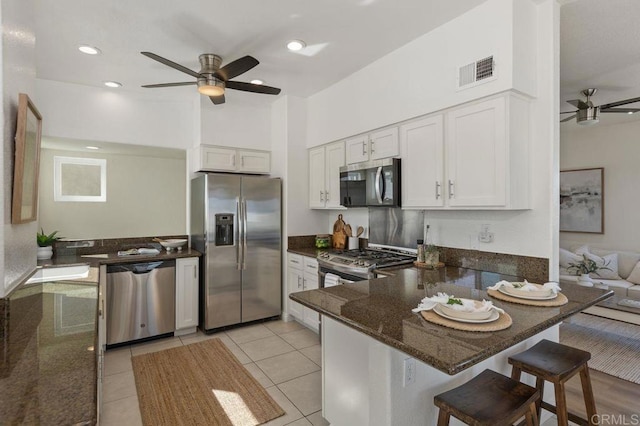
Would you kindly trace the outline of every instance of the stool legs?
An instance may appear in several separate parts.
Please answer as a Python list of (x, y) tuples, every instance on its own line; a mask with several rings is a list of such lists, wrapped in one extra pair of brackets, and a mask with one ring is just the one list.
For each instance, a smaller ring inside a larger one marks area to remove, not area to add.
[(447, 426), (449, 425), (450, 417), (450, 413), (441, 408), (439, 410), (438, 421), (437, 426)]
[(558, 426), (568, 426), (568, 413), (566, 404), (565, 389), (564, 382), (554, 383), (556, 402), (556, 414), (558, 422)]
[(535, 403), (530, 404), (529, 409), (525, 416), (527, 426), (538, 426), (539, 424), (539, 417), (537, 414), (537, 403), (533, 402)]
[(587, 414), (587, 418), (589, 425), (594, 425), (596, 413), (595, 399), (594, 399), (589, 370), (586, 363), (580, 371), (580, 376), (583, 394), (584, 396), (585, 406)]

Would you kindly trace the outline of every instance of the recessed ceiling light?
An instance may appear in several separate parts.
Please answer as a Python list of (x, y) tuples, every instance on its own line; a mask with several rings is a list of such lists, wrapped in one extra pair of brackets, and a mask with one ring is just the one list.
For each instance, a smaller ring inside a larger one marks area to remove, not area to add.
[(87, 146), (84, 148), (92, 150), (99, 150), (100, 148), (101, 147), (93, 146)]
[(118, 82), (112, 81), (106, 81), (105, 80), (104, 85), (111, 88), (117, 88), (122, 87), (122, 84)]
[(306, 47), (306, 43), (304, 41), (300, 40), (293, 40), (289, 42), (288, 41), (287, 47), (289, 50), (294, 51), (298, 51)]
[(253, 79), (255, 80), (251, 80), (250, 83), (257, 85), (262, 85), (264, 82), (263, 81), (258, 79)]
[(86, 54), (93, 55), (97, 55), (101, 53), (100, 49), (97, 48), (92, 46), (86, 45), (80, 45), (78, 48), (81, 52)]

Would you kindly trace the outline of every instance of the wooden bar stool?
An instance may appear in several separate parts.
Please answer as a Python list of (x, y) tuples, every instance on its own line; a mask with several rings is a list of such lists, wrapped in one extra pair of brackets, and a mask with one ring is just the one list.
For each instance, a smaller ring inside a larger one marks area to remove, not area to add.
[[(596, 410), (587, 362), (592, 355), (588, 352), (547, 340), (542, 340), (531, 348), (508, 359), (508, 361), (513, 367), (511, 378), (519, 381), (523, 371), (536, 377), (536, 387), (541, 395), (537, 409), (538, 418), (540, 415), (540, 409), (543, 408), (556, 414), (559, 426), (568, 426), (568, 420), (581, 425), (594, 425)], [(565, 383), (579, 372), (588, 420), (579, 417), (572, 413), (568, 413), (565, 392)], [(545, 380), (554, 384), (556, 401), (556, 407), (543, 401), (543, 389)]]
[(438, 426), (445, 426), (449, 424), (450, 416), (453, 416), (469, 425), (478, 426), (482, 425), (491, 426), (511, 425), (517, 420), (524, 416), (529, 426), (538, 426), (538, 420), (536, 409), (536, 403), (539, 399), (539, 392), (534, 388), (487, 369), (463, 385), (438, 395), (434, 397), (434, 403), (439, 409)]

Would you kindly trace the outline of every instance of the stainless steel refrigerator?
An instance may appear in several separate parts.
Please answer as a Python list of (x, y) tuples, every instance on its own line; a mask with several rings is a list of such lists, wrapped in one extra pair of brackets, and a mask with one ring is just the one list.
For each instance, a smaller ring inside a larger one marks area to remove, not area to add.
[(222, 174), (203, 174), (191, 180), (191, 246), (204, 254), (201, 264), (200, 299), (200, 326), (204, 331), (281, 315), (282, 294), (281, 229), (281, 180), (276, 178)]

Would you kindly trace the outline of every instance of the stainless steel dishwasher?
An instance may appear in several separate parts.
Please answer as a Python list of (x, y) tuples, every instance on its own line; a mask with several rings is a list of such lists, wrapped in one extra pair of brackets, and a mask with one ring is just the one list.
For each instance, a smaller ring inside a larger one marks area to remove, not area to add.
[(107, 284), (106, 288), (107, 310), (107, 345), (111, 345), (157, 336), (175, 331), (175, 260), (139, 263), (112, 265), (107, 266)]

